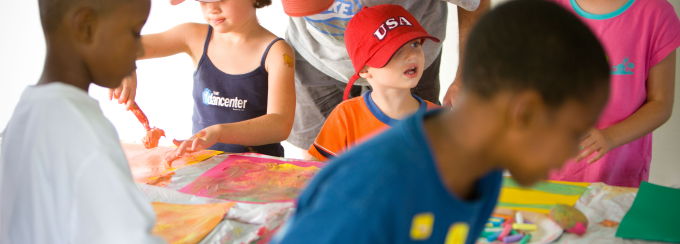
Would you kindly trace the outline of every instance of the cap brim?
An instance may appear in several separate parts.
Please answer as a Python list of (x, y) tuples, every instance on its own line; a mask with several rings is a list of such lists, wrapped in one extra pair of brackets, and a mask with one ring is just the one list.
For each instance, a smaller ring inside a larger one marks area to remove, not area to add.
[(401, 47), (410, 42), (414, 40), (423, 39), (430, 39), (436, 42), (440, 42), (439, 39), (426, 33), (422, 32), (410, 32), (401, 35), (390, 40), (375, 53), (373, 55), (366, 63), (367, 66), (375, 68), (382, 68), (386, 66), (394, 55)]
[(332, 6), (335, 0), (282, 0), (283, 9), (286, 14), (292, 17), (302, 17), (317, 14), (323, 12)]
[(170, 4), (173, 5), (177, 5), (185, 1), (183, 0), (170, 0)]
[[(177, 5), (185, 1), (186, 0), (170, 0), (170, 4), (173, 5)], [(221, 0), (197, 0), (195, 1), (204, 2), (217, 2)]]

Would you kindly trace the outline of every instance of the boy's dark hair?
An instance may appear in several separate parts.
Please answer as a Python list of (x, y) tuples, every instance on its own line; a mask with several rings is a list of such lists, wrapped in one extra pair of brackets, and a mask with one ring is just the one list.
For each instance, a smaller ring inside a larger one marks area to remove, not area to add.
[(550, 106), (555, 107), (560, 105), (568, 99), (575, 99), (585, 102), (589, 101), (595, 91), (609, 87), (609, 68), (604, 49), (589, 28), (575, 16), (556, 4), (543, 0), (514, 0), (499, 6), (480, 19), (469, 35), (462, 65), (463, 87), (485, 98), (490, 98), (498, 92), (504, 90), (534, 90), (540, 93), (545, 102)]
[(258, 9), (261, 8), (271, 5), (272, 1), (270, 0), (255, 0), (254, 5), (254, 7)]
[(44, 32), (48, 33), (55, 29), (60, 23), (64, 15), (72, 8), (82, 4), (86, 4), (93, 8), (95, 11), (102, 12), (110, 11), (123, 4), (131, 2), (133, 0), (38, 0), (41, 20)]

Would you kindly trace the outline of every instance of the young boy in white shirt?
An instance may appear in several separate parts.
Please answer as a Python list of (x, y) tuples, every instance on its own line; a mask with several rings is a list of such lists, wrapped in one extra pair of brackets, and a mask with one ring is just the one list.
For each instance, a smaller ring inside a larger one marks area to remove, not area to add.
[(143, 53), (139, 34), (148, 16), (150, 9), (150, 0), (95, 1), (91, 0), (40, 0), (39, 4), (42, 23), (47, 45), (47, 53), (43, 73), (37, 85), (26, 88), (9, 122), (2, 140), (0, 159), (0, 244), (53, 243), (165, 243), (150, 233), (155, 221), (155, 212), (134, 184), (127, 161), (115, 129), (102, 113), (97, 102), (86, 94), (91, 83), (110, 88), (118, 87), (125, 76), (133, 71), (135, 58)]

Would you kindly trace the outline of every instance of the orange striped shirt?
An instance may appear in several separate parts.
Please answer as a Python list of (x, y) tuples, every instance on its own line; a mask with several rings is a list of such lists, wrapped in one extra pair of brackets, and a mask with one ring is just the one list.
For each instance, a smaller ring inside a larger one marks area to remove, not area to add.
[[(354, 98), (340, 103), (330, 114), (315, 141), (308, 151), (313, 156), (319, 160), (324, 161), (337, 156), (348, 149), (353, 147), (362, 141), (370, 138), (388, 128), (398, 121), (385, 115), (375, 104), (370, 96), (371, 91), (367, 91), (363, 96)], [(421, 104), (418, 113), (441, 107), (413, 95)]]

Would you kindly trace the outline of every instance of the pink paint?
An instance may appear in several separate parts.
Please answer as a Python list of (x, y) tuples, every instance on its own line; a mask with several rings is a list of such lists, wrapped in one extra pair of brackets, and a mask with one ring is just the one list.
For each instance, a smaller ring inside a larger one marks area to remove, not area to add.
[(579, 222), (575, 224), (575, 226), (567, 230), (568, 232), (580, 235), (582, 235), (586, 232), (587, 228), (582, 224), (584, 223)]
[(325, 164), (320, 162), (296, 160), (290, 160), (275, 158), (256, 157), (252, 154), (240, 154), (230, 156), (222, 162), (200, 176), (193, 182), (181, 189), (180, 192), (206, 197), (225, 199), (235, 201), (261, 203), (268, 202), (284, 202), (293, 201), (307, 184)]

